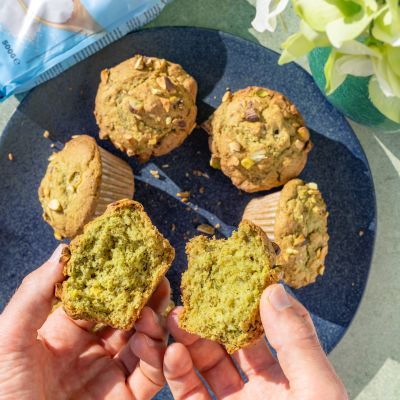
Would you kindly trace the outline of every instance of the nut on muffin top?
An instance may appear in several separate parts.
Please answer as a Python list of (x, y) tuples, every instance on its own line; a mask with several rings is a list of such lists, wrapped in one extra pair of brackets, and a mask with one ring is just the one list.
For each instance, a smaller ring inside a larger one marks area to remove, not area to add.
[(327, 232), (327, 222), (328, 214), (325, 203), (316, 183), (307, 183), (297, 178), (287, 183), (281, 192), (275, 226), (275, 240), (281, 249), (277, 263), (283, 267), (285, 282), (292, 287), (299, 288), (314, 282), (318, 276), (323, 274), (325, 269), (324, 263), (328, 250), (328, 244), (329, 236)]
[(307, 160), (307, 155), (312, 147), (309, 132), (302, 117), (293, 103), (280, 93), (261, 87), (251, 86), (233, 93), (227, 91), (222, 99), (222, 103), (204, 125), (210, 136), (210, 149), (212, 153), (210, 164), (216, 168), (221, 168), (223, 173), (231, 178), (233, 184), (244, 191), (251, 192), (266, 190), (282, 185), (292, 178), (296, 177), (303, 169)]
[(101, 81), (96, 98), (95, 115), (100, 131), (99, 135), (101, 139), (109, 138), (117, 148), (125, 152), (130, 156), (137, 156), (140, 162), (145, 162), (153, 155), (158, 156), (166, 154), (181, 144), (194, 128), (197, 111), (196, 103), (197, 83), (180, 65), (161, 59), (136, 55), (131, 58), (110, 69), (106, 69), (101, 72)]
[(71, 238), (81, 231), (83, 226), (91, 217), (95, 209), (101, 180), (101, 160), (99, 150), (95, 140), (88, 135), (80, 135), (67, 142), (62, 150), (50, 156), (46, 173), (41, 182), (38, 193), (43, 210), (43, 217), (53, 228), (57, 239), (64, 237)]

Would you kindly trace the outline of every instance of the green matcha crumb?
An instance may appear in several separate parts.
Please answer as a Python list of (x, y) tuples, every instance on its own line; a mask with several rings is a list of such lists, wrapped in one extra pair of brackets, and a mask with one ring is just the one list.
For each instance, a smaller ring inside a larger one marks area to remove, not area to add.
[(279, 279), (279, 271), (274, 267), (275, 255), (272, 245), (263, 231), (258, 227), (247, 221), (243, 221), (236, 232), (228, 239), (224, 240), (209, 239), (204, 236), (198, 236), (191, 240), (187, 246), (188, 262), (188, 269), (182, 276), (182, 296), (184, 311), (179, 322), (183, 329), (207, 339), (214, 340), (224, 345), (229, 353), (248, 345), (261, 336), (263, 332), (259, 314), (259, 305), (261, 294), (266, 287)]
[(155, 228), (139, 203), (128, 200), (122, 200), (111, 205), (103, 215), (95, 219), (85, 227), (84, 232), (71, 242), (66, 270), (67, 279), (62, 283), (61, 296), (64, 307), (68, 314), (74, 318), (84, 319), (106, 324), (119, 329), (127, 329), (131, 328), (143, 307), (155, 289), (169, 267), (174, 257), (174, 250)]

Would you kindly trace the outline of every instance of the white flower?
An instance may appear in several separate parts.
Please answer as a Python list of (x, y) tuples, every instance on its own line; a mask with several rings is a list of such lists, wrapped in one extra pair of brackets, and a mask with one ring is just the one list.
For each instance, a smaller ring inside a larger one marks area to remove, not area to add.
[(259, 32), (264, 32), (267, 30), (271, 32), (275, 31), (277, 24), (277, 16), (284, 11), (290, 0), (257, 0), (256, 7), (256, 15), (252, 23), (254, 29)]

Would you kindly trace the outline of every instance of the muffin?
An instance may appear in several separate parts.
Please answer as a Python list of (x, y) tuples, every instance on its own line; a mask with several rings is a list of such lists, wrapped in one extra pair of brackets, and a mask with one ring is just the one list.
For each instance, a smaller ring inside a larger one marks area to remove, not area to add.
[(248, 87), (234, 93), (226, 92), (222, 99), (222, 103), (203, 126), (210, 136), (209, 141), (210, 149), (212, 154), (210, 164), (213, 168), (220, 168), (224, 174), (230, 178), (235, 186), (247, 192), (255, 192), (269, 189), (282, 185), (299, 174), (303, 169), (306, 163), (308, 154), (312, 147), (309, 132), (302, 117), (293, 103), (280, 93), (261, 87)]
[(39, 199), (43, 209), (43, 219), (51, 225), (54, 230), (55, 237), (59, 240), (63, 238), (72, 238), (82, 231), (83, 226), (95, 216), (102, 214), (109, 203), (127, 197), (132, 198), (134, 191), (134, 179), (132, 171), (129, 165), (97, 145), (94, 139), (86, 135), (79, 135), (67, 142), (62, 150), (50, 156), (46, 174), (42, 180), (38, 191)]
[(184, 310), (180, 316), (179, 324), (181, 328), (200, 337), (216, 341), (225, 346), (226, 350), (230, 353), (249, 345), (259, 338), (263, 333), (259, 312), (259, 304), (263, 290), (269, 285), (279, 280), (279, 270), (274, 268), (275, 260), (275, 253), (271, 242), (260, 228), (248, 221), (242, 221), (238, 229), (230, 238), (222, 240), (209, 239), (204, 236), (198, 236), (194, 238), (187, 244), (188, 268), (182, 277), (181, 287)]
[[(283, 187), (282, 191), (250, 201), (242, 217), (260, 226), (279, 246), (281, 251), (277, 258), (277, 264), (281, 266), (284, 275), (283, 279), (290, 287), (299, 288), (315, 282), (318, 275), (323, 275), (325, 268), (324, 262), (328, 251), (328, 244), (329, 236), (327, 230), (327, 219), (329, 214), (324, 200), (316, 183), (306, 183), (298, 178), (290, 181)], [(270, 234), (272, 225), (274, 229), (274, 236)]]
[(180, 145), (196, 126), (197, 109), (196, 105), (197, 83), (180, 65), (161, 59), (139, 55), (135, 56), (110, 69), (106, 69), (101, 72), (101, 80), (96, 97), (95, 114), (100, 131), (99, 135), (101, 139), (109, 138), (117, 148), (125, 152), (130, 156), (136, 156), (140, 162), (145, 162), (152, 156), (160, 156), (168, 153)]
[(262, 228), (267, 235), (270, 240), (275, 240), (275, 229), (276, 215), (278, 207), (281, 191), (280, 191), (261, 197), (252, 199), (245, 208), (242, 219), (251, 221)]
[(169, 243), (154, 226), (140, 203), (125, 199), (109, 205), (104, 214), (98, 217), (85, 226), (82, 234), (73, 239), (63, 254), (65, 280), (56, 286), (56, 294), (62, 301), (64, 309), (71, 318), (91, 321), (120, 329), (128, 330), (132, 328), (141, 311), (160, 282), (173, 261), (175, 252)]

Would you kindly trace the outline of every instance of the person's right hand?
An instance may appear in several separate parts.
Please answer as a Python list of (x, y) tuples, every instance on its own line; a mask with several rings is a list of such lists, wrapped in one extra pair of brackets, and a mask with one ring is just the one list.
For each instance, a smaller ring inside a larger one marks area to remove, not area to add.
[(161, 316), (169, 302), (170, 296), (170, 287), (166, 277), (159, 285), (132, 330), (124, 331), (106, 327), (93, 332), (94, 323), (80, 320), (74, 320), (67, 316), (61, 306), (50, 314), (54, 297), (54, 285), (64, 279), (63, 270), (64, 265), (60, 261), (62, 246), (59, 246), (51, 258), (42, 266), (27, 276), (0, 316), (0, 399), (24, 400), (49, 399), (59, 400), (68, 399), (90, 400), (94, 399), (143, 400), (151, 399), (164, 385), (165, 381), (162, 371), (163, 357), (167, 341), (167, 336)]
[(272, 355), (263, 338), (249, 347), (237, 351), (233, 357), (248, 379), (247, 384), (243, 381), (234, 363), (222, 346), (214, 342), (199, 338), (180, 329), (177, 323), (178, 316), (182, 309), (178, 308), (171, 312), (167, 320), (168, 327), (177, 342), (168, 347), (164, 357), (164, 373), (175, 400), (188, 399), (211, 399), (208, 391), (196, 373), (197, 369), (219, 399), (247, 399), (251, 400), (266, 399), (279, 400), (283, 399), (314, 400), (344, 400), (348, 398), (344, 387), (334, 371), (320, 345), (309, 312), (296, 300), (287, 294), (282, 285), (272, 285), (265, 290), (262, 296), (260, 307), (262, 321), (267, 338), (277, 352), (277, 361)]

